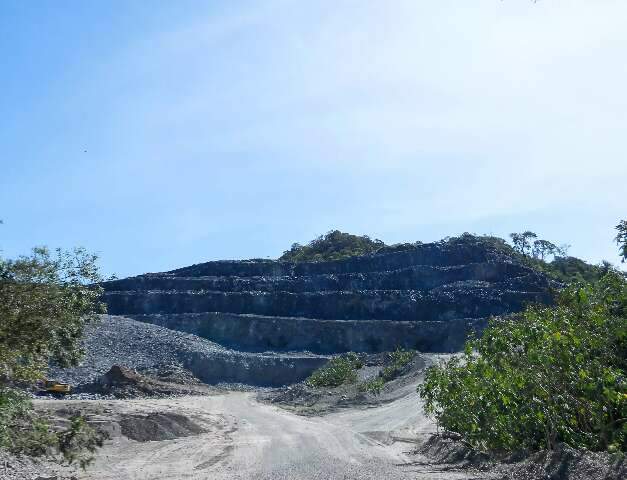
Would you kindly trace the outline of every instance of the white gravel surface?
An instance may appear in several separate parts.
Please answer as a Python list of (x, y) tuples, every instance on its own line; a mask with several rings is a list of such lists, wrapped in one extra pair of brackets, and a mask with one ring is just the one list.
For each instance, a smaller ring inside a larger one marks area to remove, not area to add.
[[(137, 442), (116, 434), (100, 452), (94, 464), (85, 472), (76, 472), (78, 478), (84, 480), (180, 480), (184, 479), (239, 480), (306, 480), (357, 479), (361, 480), (410, 479), (461, 479), (490, 478), (485, 474), (449, 466), (433, 466), (424, 458), (413, 454), (418, 442), (426, 440), (435, 427), (421, 412), (420, 403), (414, 385), (407, 385), (397, 400), (374, 408), (353, 409), (318, 417), (301, 417), (278, 407), (258, 402), (254, 392), (235, 392), (205, 397), (184, 397), (173, 399), (149, 399), (120, 401), (100, 400), (80, 403), (101, 409), (105, 417), (120, 414), (144, 415), (154, 412), (183, 414), (206, 428), (203, 434), (161, 441)], [(39, 401), (38, 406), (57, 405), (48, 401)]]

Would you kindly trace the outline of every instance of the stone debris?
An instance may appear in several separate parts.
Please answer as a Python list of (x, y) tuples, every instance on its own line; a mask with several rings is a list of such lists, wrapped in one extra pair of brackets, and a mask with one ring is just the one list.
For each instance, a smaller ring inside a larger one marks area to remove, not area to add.
[(61, 476), (50, 471), (43, 463), (26, 456), (19, 456), (13, 455), (4, 450), (0, 449), (0, 480), (77, 480), (76, 476)]
[(79, 366), (66, 369), (52, 367), (48, 375), (51, 379), (72, 385), (77, 394), (77, 398), (87, 399), (83, 395), (100, 395), (92, 398), (107, 398), (111, 393), (97, 386), (100, 379), (114, 366), (126, 367), (151, 378), (153, 382), (183, 383), (187, 387), (200, 382), (208, 384), (240, 383), (259, 386), (277, 386), (302, 380), (312, 371), (325, 363), (329, 357), (302, 352), (260, 353), (241, 352), (228, 349), (208, 340), (188, 334), (118, 316), (102, 315), (98, 321), (87, 328), (84, 339), (85, 356)]

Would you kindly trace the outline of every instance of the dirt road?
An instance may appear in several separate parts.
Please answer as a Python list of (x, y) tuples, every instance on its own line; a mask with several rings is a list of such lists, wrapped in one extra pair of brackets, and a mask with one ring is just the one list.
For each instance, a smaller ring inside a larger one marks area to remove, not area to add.
[(426, 465), (427, 459), (408, 453), (415, 449), (416, 439), (426, 438), (435, 426), (422, 415), (417, 395), (408, 387), (408, 393), (392, 403), (364, 410), (353, 409), (318, 417), (303, 417), (257, 401), (254, 393), (235, 392), (209, 397), (187, 397), (172, 399), (86, 402), (104, 423), (117, 415), (132, 418), (158, 413), (164, 415), (184, 415), (206, 429), (204, 433), (161, 441), (134, 441), (120, 434), (120, 425), (114, 425), (112, 438), (98, 454), (96, 461), (86, 472), (77, 473), (81, 480), (212, 479), (324, 480), (331, 479), (462, 479), (479, 478), (465, 471), (457, 471)]

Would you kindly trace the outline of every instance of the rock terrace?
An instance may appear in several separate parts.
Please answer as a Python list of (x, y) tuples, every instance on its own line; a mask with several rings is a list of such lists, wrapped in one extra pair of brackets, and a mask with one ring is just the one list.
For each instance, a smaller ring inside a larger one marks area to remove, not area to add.
[[(523, 265), (494, 245), (479, 237), (463, 237), (458, 239), (414, 246), (336, 261), (295, 263), (267, 260), (213, 261), (162, 273), (153, 273), (103, 283), (104, 297), (110, 313), (198, 336), (232, 350), (248, 352), (302, 352), (325, 355), (350, 351), (374, 353), (401, 347), (434, 352), (452, 352), (461, 349), (468, 332), (484, 328), (489, 317), (519, 311), (530, 302), (551, 303), (550, 282), (545, 276)], [(307, 368), (297, 368), (300, 377), (307, 374)], [(272, 384), (283, 382), (279, 377)]]

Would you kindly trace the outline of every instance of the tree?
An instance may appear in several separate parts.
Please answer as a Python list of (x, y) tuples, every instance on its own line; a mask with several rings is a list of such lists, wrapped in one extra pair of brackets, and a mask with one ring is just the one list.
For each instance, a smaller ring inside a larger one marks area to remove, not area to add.
[(596, 283), (571, 285), (560, 294), (556, 307), (530, 306), (521, 314), (492, 320), (482, 337), (468, 342), (463, 358), (455, 357), (444, 364), (429, 369), (419, 391), (425, 402), (425, 413), (435, 417), (441, 427), (460, 434), (472, 445), (484, 450), (551, 449), (562, 441), (576, 448), (584, 447), (592, 450), (627, 451), (627, 343), (627, 282), (622, 274), (616, 271), (610, 271)]
[(101, 280), (96, 264), (97, 257), (80, 248), (68, 253), (58, 249), (54, 255), (46, 248), (34, 248), (32, 255), (20, 257), (15, 260), (0, 259), (0, 385), (35, 380), (43, 375), (50, 361), (54, 361), (63, 366), (75, 365), (82, 353), (79, 342), (86, 324), (94, 319), (94, 315), (105, 310), (100, 302), (101, 290), (95, 283)]
[(526, 231), (522, 233), (511, 233), (510, 236), (515, 250), (519, 253), (525, 256), (530, 252), (532, 247), (531, 240), (537, 238), (536, 234), (530, 231)]
[(549, 241), (540, 239), (533, 242), (532, 255), (534, 258), (538, 258), (544, 261), (546, 256), (555, 255), (559, 251), (559, 247)]
[(618, 233), (615, 240), (619, 247), (619, 253), (622, 258), (621, 261), (623, 262), (627, 261), (627, 220), (621, 220), (617, 226), (615, 227)]
[(104, 305), (100, 302), (101, 288), (96, 285), (101, 279), (96, 264), (97, 257), (80, 248), (69, 252), (58, 249), (52, 254), (46, 247), (34, 248), (32, 254), (12, 260), (0, 258), (0, 447), (30, 454), (47, 454), (52, 447), (69, 462), (77, 461), (84, 466), (90, 459), (82, 454), (85, 449), (90, 452), (103, 442), (101, 436), (78, 417), (74, 418), (69, 429), (64, 431), (53, 431), (44, 419), (34, 414), (27, 398), (14, 387), (30, 383), (43, 377), (51, 361), (63, 366), (75, 365), (83, 354), (80, 343), (85, 326), (94, 319), (96, 314), (104, 312)]
[(292, 244), (291, 249), (283, 253), (279, 260), (296, 262), (309, 261), (324, 261), (337, 260), (353, 256), (364, 255), (375, 252), (386, 245), (380, 240), (376, 239), (372, 239), (366, 235), (362, 236), (354, 235), (337, 230), (333, 230), (322, 236), (320, 236), (304, 246), (297, 243)]

